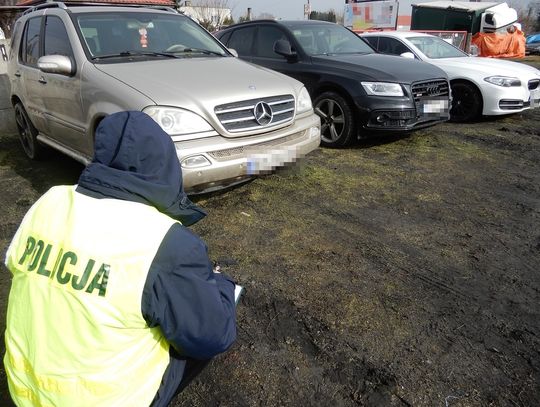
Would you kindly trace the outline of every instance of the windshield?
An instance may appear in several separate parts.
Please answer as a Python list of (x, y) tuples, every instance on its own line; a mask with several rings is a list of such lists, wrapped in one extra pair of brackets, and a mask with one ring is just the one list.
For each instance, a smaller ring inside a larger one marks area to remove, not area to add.
[(416, 36), (412, 37), (407, 37), (408, 41), (418, 48), (424, 55), (431, 59), (437, 59), (459, 57), (467, 57), (468, 55), (464, 52), (450, 44), (443, 39), (433, 36)]
[(211, 35), (190, 19), (184, 16), (159, 13), (137, 12), (101, 12), (80, 14), (76, 17), (77, 25), (84, 39), (84, 45), (92, 59), (99, 60), (99, 59), (141, 56), (146, 57), (172, 57), (217, 55), (224, 56), (229, 55), (224, 49)]
[(354, 33), (342, 26), (335, 24), (299, 24), (289, 26), (292, 32), (306, 54), (310, 55), (337, 54), (374, 53), (374, 50), (370, 47)]

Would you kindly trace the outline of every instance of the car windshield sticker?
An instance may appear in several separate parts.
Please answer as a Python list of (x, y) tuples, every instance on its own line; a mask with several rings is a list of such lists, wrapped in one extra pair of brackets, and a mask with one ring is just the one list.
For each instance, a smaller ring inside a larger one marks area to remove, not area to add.
[(146, 48), (148, 47), (147, 32), (146, 28), (141, 28), (139, 29), (140, 39), (140, 44), (142, 48)]

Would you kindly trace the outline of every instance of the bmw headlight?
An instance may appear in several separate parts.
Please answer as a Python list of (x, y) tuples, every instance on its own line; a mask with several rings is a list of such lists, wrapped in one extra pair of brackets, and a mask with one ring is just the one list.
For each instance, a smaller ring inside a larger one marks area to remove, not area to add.
[(487, 82), (498, 86), (504, 87), (521, 86), (521, 82), (518, 78), (514, 77), (500, 76), (490, 76), (483, 79)]
[(304, 87), (303, 87), (300, 92), (298, 98), (297, 109), (297, 113), (302, 113), (308, 111), (312, 109), (312, 103), (311, 98), (306, 88)]
[(164, 131), (170, 135), (179, 135), (212, 131), (213, 129), (202, 117), (192, 112), (183, 109), (161, 106), (150, 106), (142, 110), (151, 117), (161, 126)]

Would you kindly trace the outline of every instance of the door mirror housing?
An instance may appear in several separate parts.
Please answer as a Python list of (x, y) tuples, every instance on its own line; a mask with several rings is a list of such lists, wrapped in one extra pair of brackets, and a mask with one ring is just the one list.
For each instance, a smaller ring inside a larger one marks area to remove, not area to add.
[(49, 73), (58, 74), (66, 76), (73, 76), (75, 73), (75, 67), (73, 63), (71, 58), (66, 56), (60, 55), (47, 55), (39, 58), (37, 63), (38, 67), (42, 72)]
[(401, 53), (400, 56), (406, 58), (411, 59), (415, 59), (415, 55), (411, 52), (403, 52), (405, 53)]
[(469, 52), (470, 57), (471, 56), (475, 56), (473, 57), (479, 56), (480, 53), (479, 50), (478, 46), (471, 44)]
[(239, 55), (237, 51), (236, 50), (232, 48), (228, 48), (228, 50), (234, 57), (238, 57)]
[(297, 57), (297, 53), (294, 51), (292, 51), (291, 45), (289, 41), (285, 40), (277, 40), (274, 44), (273, 50), (276, 53), (283, 56), (288, 59), (292, 59)]

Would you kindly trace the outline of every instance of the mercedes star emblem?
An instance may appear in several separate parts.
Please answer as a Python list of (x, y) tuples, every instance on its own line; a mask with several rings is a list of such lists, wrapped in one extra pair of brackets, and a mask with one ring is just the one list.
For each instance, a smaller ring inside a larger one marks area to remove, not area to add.
[(253, 111), (255, 119), (259, 125), (264, 126), (270, 124), (273, 118), (273, 114), (272, 109), (268, 103), (262, 102), (258, 102), (255, 106)]

